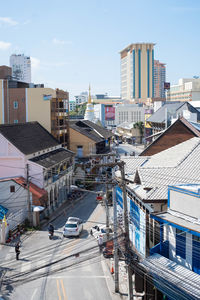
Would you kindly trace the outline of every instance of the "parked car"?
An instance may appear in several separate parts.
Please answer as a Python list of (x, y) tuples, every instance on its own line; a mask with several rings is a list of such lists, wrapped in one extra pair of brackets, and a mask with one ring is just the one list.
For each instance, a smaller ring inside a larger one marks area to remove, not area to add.
[[(92, 227), (90, 231), (91, 235), (93, 235), (97, 240), (99, 236), (102, 236), (103, 240), (103, 242), (107, 242), (106, 241), (107, 236), (106, 225), (96, 225)], [(109, 235), (111, 239), (113, 235), (113, 232), (111, 228), (109, 228)]]
[(79, 237), (83, 229), (83, 224), (81, 223), (76, 222), (72, 221), (67, 221), (64, 227), (63, 232), (63, 236), (66, 237), (75, 236)]
[(67, 222), (76, 222), (80, 224), (83, 223), (82, 219), (81, 219), (77, 217), (68, 217)]

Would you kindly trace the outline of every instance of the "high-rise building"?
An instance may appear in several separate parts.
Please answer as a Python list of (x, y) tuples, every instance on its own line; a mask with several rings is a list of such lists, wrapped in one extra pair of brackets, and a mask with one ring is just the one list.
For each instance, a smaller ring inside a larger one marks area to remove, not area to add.
[(132, 44), (123, 49), (120, 53), (121, 57), (121, 96), (123, 100), (133, 101), (137, 103), (141, 101), (145, 103), (152, 100), (154, 93), (154, 43), (135, 43), (137, 44)]
[(20, 55), (14, 54), (10, 56), (10, 66), (12, 69), (12, 75), (16, 80), (28, 83), (31, 83), (31, 61), (30, 57), (26, 56), (23, 55), (25, 54), (18, 54)]
[(166, 68), (164, 63), (159, 62), (159, 60), (154, 60), (154, 98), (165, 98), (165, 95), (164, 84), (166, 81)]

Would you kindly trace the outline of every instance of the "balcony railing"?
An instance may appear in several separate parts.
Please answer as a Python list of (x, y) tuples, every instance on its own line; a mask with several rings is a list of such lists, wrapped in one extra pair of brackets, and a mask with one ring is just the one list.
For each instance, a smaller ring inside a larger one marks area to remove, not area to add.
[(165, 241), (163, 242), (162, 242), (156, 245), (150, 249), (150, 255), (152, 255), (156, 253), (157, 253), (167, 258), (169, 258), (169, 241)]

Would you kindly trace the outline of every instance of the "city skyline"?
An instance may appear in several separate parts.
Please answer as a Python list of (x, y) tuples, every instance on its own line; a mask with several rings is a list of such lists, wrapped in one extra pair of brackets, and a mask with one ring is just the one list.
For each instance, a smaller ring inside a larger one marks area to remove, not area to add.
[(132, 43), (144, 42), (149, 43), (155, 43), (155, 59), (166, 64), (166, 79), (173, 84), (177, 83), (179, 78), (190, 78), (200, 73), (200, 63), (198, 57), (199, 40), (197, 38), (199, 21), (198, 14), (200, 10), (200, 2), (184, 0), (168, 1), (164, 4), (157, 0), (150, 1), (144, 0), (139, 2), (127, 1), (126, 6), (120, 1), (78, 1), (74, 3), (61, 0), (56, 3), (52, 1), (35, 1), (31, 9), (24, 0), (20, 0), (16, 3), (12, 3), (12, 8), (5, 2), (1, 5), (0, 22), (1, 33), (0, 44), (0, 65), (9, 65), (9, 58), (11, 54), (23, 54), (31, 57), (32, 65), (32, 82), (37, 83), (44, 83), (46, 87), (59, 88), (66, 90), (70, 93), (70, 99), (75, 95), (87, 90), (90, 82), (92, 94), (105, 93), (116, 96), (120, 95), (120, 50)]

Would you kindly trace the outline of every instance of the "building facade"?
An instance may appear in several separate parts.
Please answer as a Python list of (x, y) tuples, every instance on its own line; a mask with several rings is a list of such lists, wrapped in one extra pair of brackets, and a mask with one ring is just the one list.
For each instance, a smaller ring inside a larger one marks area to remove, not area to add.
[(145, 118), (145, 107), (135, 104), (123, 104), (125, 105), (120, 105), (116, 106), (115, 111), (115, 124), (116, 126), (124, 122), (132, 123), (143, 122), (144, 124)]
[(10, 66), (12, 69), (12, 75), (16, 80), (28, 83), (31, 83), (31, 60), (29, 56), (25, 56), (24, 54), (14, 54), (10, 56)]
[(132, 44), (123, 49), (120, 53), (121, 57), (121, 96), (123, 100), (133, 101), (138, 102), (145, 102), (149, 101), (153, 98), (154, 94), (154, 45), (156, 44), (150, 43), (135, 43), (137, 44)]
[(79, 95), (73, 97), (75, 97), (75, 101), (76, 105), (79, 105), (87, 102), (88, 100), (88, 92), (83, 92)]
[(164, 100), (165, 96), (164, 84), (166, 81), (166, 67), (164, 63), (159, 62), (159, 60), (154, 60), (154, 98), (163, 98)]
[[(19, 177), (22, 177), (28, 180), (39, 188), (45, 190), (48, 196), (48, 199), (46, 207), (47, 213), (50, 213), (65, 201), (70, 190), (70, 186), (73, 181), (74, 153), (68, 150), (64, 149), (60, 143), (45, 129), (37, 122), (27, 122), (27, 123), (0, 125), (0, 162), (2, 167), (0, 169), (0, 179)], [(29, 175), (27, 179), (27, 174)]]
[(4, 79), (0, 79), (0, 124), (8, 124), (29, 122), (33, 121), (37, 121), (56, 138), (66, 148), (68, 144), (68, 140), (67, 136), (68, 132), (68, 128), (69, 108), (68, 110), (69, 93), (58, 89), (54, 89), (41, 87), (37, 87), (29, 88), (26, 84), (15, 81)]
[(199, 101), (200, 99), (200, 78), (181, 78), (183, 79), (179, 79), (179, 81), (177, 85), (174, 85), (170, 87), (170, 90), (168, 90), (166, 95), (167, 99), (167, 100), (174, 101)]

